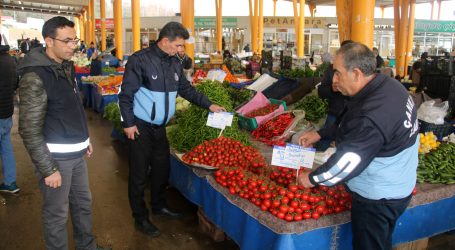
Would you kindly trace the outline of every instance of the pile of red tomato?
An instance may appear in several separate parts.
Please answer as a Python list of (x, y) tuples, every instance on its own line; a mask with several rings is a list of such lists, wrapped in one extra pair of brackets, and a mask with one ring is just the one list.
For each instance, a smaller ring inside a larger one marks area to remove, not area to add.
[(208, 141), (204, 141), (202, 144), (197, 146), (185, 154), (182, 159), (189, 164), (196, 163), (202, 164), (219, 168), (236, 168), (247, 169), (255, 173), (260, 173), (262, 168), (266, 167), (267, 165), (263, 156), (255, 149), (249, 146), (245, 146), (239, 141), (222, 136), (216, 139)]
[(200, 69), (197, 69), (194, 74), (193, 77), (193, 84), (196, 84), (200, 82), (206, 78), (207, 74), (204, 70)]
[[(280, 185), (273, 181), (263, 176), (259, 176), (240, 168), (224, 168), (215, 172), (215, 179), (221, 185), (229, 189), (230, 194), (238, 196), (249, 201), (257, 206), (263, 211), (267, 211), (279, 218), (288, 221), (300, 221), (306, 219), (317, 219), (325, 215), (342, 212), (351, 208), (351, 197), (342, 185), (331, 187), (321, 186), (313, 188), (306, 188), (292, 184), (285, 186)], [(290, 174), (289, 179), (293, 179), (295, 184), (295, 172), (290, 172), (285, 174)]]

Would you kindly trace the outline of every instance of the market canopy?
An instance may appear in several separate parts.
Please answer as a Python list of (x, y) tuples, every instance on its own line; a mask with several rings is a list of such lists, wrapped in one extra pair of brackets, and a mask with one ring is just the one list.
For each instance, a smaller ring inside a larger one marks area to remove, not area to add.
[(65, 15), (76, 16), (81, 13), (83, 8), (88, 5), (88, 0), (47, 0), (27, 1), (5, 0), (0, 0), (0, 5), (2, 9), (13, 10), (18, 11), (31, 12), (51, 14), (58, 15)]
[[(306, 4), (323, 5), (335, 5), (336, 0), (309, 0), (305, 1)], [(375, 3), (376, 6), (381, 7), (392, 7), (394, 4), (394, 0), (376, 0)], [(433, 0), (416, 0), (416, 4), (425, 3), (430, 3), (435, 1)], [(288, 1), (292, 2), (292, 0), (286, 0), (284, 1)], [(446, 0), (442, 0), (440, 1), (444, 1)]]

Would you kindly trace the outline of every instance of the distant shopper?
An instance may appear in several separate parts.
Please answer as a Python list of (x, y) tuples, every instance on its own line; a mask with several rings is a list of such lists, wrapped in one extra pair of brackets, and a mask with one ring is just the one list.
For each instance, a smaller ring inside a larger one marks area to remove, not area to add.
[(97, 52), (95, 52), (92, 54), (92, 58), (90, 66), (90, 76), (98, 76), (102, 75), (102, 59), (104, 59), (100, 56), (99, 56)]
[(83, 53), (85, 53), (86, 47), (85, 43), (86, 42), (82, 41), (80, 43), (79, 51)]
[(424, 63), (428, 56), (428, 53), (426, 52), (422, 53), (422, 54), (420, 59), (414, 62), (414, 63), (412, 66), (412, 71), (411, 76), (412, 84), (415, 86), (419, 86), (421, 77), (423, 64)]
[(36, 48), (26, 56), (18, 67), (21, 77), (19, 85), (20, 92), (19, 132), (30, 157), (37, 171), (39, 186), (43, 196), (42, 218), (44, 227), (44, 238), (47, 249), (68, 249), (68, 234), (67, 229), (68, 211), (71, 215), (75, 248), (93, 250), (97, 248), (92, 230), (92, 213), (91, 208), (92, 198), (89, 185), (87, 166), (83, 155), (90, 157), (93, 152), (89, 137), (89, 132), (84, 110), (75, 80), (75, 73), (73, 64), (70, 60), (78, 43), (73, 22), (61, 16), (57, 16), (50, 19), (43, 24), (42, 34), (46, 44), (46, 48)]
[(192, 59), (188, 56), (186, 54), (184, 49), (182, 50), (180, 50), (176, 55), (176, 56), (179, 60), (183, 68), (183, 69), (187, 70), (192, 68)]
[(246, 44), (244, 48), (245, 53), (246, 52), (250, 52), (251, 50), (249, 44)]
[(9, 45), (1, 45), (2, 37), (0, 34), (0, 115), (0, 153), (3, 176), (3, 182), (0, 186), (0, 192), (18, 193), (20, 190), (16, 183), (16, 162), (11, 140), (11, 130), (13, 123), (14, 104), (13, 103), (14, 91), (16, 90), (17, 86), (16, 64), (14, 58), (9, 55)]
[(384, 67), (385, 63), (383, 59), (379, 54), (379, 52), (377, 48), (375, 47), (374, 46), (372, 50), (376, 58), (376, 68), (380, 68)]
[(88, 59), (91, 59), (93, 53), (97, 51), (96, 50), (95, 46), (93, 42), (92, 43), (91, 41), (90, 46), (87, 51), (87, 55)]

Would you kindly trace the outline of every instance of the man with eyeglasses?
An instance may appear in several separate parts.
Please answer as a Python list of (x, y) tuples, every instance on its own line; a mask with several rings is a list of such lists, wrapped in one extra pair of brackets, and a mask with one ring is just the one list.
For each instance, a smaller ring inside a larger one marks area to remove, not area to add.
[(73, 63), (69, 61), (79, 40), (76, 36), (74, 23), (63, 17), (58, 16), (48, 20), (43, 27), (42, 34), (46, 44), (46, 48), (35, 48), (25, 57), (18, 67), (21, 78), (19, 85), (20, 96), (19, 131), (28, 152), (35, 167), (43, 200), (42, 216), (44, 227), (44, 238), (47, 249), (68, 249), (67, 229), (68, 211), (71, 213), (76, 249), (97, 249), (95, 237), (92, 233), (91, 193), (89, 187), (87, 168), (84, 156), (90, 157), (93, 151), (89, 138), (89, 133), (84, 110), (75, 81), (75, 73)]

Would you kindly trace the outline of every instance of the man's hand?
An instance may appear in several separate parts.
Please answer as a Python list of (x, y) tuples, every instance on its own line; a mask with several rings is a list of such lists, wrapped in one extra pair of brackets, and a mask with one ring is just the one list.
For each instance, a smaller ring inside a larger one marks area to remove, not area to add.
[(304, 147), (312, 147), (314, 143), (318, 142), (321, 138), (321, 136), (315, 131), (311, 131), (309, 132), (305, 132), (304, 135), (303, 133), (299, 139), (299, 144)]
[(91, 157), (91, 156), (93, 152), (93, 147), (91, 143), (89, 143), (89, 146), (87, 148), (86, 155), (87, 157)]
[(134, 127), (124, 128), (124, 131), (128, 139), (135, 140), (135, 134), (139, 135), (139, 132), (136, 126), (132, 126)]
[(310, 182), (309, 177), (309, 173), (310, 175), (311, 171), (301, 171), (301, 173), (299, 173), (298, 179), (297, 181), (298, 185), (301, 185), (305, 187), (306, 188), (310, 188), (315, 186)]
[(57, 171), (52, 174), (44, 179), (45, 183), (45, 185), (50, 187), (52, 188), (56, 188), (60, 187), (62, 183), (62, 179), (59, 171)]
[(226, 109), (223, 107), (219, 106), (215, 104), (212, 104), (209, 108), (210, 111), (215, 112), (226, 112)]

